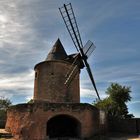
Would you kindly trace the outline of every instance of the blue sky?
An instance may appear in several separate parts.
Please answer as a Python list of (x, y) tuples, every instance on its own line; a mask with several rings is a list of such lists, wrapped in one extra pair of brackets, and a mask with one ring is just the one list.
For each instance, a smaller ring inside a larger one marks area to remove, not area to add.
[[(75, 53), (76, 51), (67, 31), (64, 24), (58, 9), (60, 7), (65, 3), (71, 2), (73, 6), (79, 27), (82, 39), (84, 45), (88, 39), (89, 40), (93, 41), (96, 46), (95, 50), (89, 58), (89, 62), (93, 72), (101, 98), (106, 98), (105, 91), (111, 82), (117, 82), (123, 85), (131, 86), (131, 91), (132, 101), (128, 105), (130, 113), (133, 113), (136, 117), (140, 117), (140, 110), (139, 112), (140, 104), (140, 62), (139, 64), (140, 56), (139, 54), (140, 50), (139, 44), (140, 44), (140, 1), (138, 0), (98, 0), (87, 0), (85, 1), (77, 0), (20, 0), (16, 1), (12, 0), (1, 0), (0, 3), (0, 80), (0, 96), (2, 96), (10, 98), (14, 104), (25, 102), (32, 98), (34, 82), (34, 65), (46, 58), (47, 54), (57, 39), (59, 37), (68, 54)], [(81, 102), (91, 102), (95, 100), (96, 96), (90, 81), (85, 70), (82, 70), (81, 75)]]

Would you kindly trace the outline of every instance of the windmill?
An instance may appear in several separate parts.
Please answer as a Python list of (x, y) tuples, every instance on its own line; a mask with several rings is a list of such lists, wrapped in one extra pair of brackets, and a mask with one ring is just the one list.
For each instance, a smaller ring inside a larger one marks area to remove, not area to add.
[[(72, 65), (74, 65), (80, 56), (80, 60), (81, 59), (83, 63), (86, 68), (88, 74), (94, 88), (98, 98), (100, 101), (100, 97), (97, 89), (96, 86), (91, 69), (87, 61), (88, 58), (95, 48), (95, 45), (90, 41), (87, 42), (85, 46), (83, 46), (83, 45), (80, 34), (76, 20), (73, 9), (71, 3), (67, 4), (64, 4), (63, 7), (59, 8), (59, 10), (63, 19), (67, 29), (77, 51), (78, 51), (78, 55), (75, 58), (75, 60)], [(65, 83), (65, 85), (68, 81), (72, 80), (72, 75), (75, 75), (76, 73), (76, 69), (77, 65), (75, 65), (75, 67), (70, 70), (67, 74), (67, 79)]]

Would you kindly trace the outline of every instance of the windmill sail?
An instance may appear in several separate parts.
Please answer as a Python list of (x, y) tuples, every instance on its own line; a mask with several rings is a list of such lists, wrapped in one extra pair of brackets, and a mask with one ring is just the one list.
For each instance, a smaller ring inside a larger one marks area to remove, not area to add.
[(77, 50), (78, 52), (79, 50), (79, 46), (82, 47), (83, 47), (82, 41), (81, 38), (78, 27), (74, 13), (72, 7), (71, 3), (70, 3), (66, 5), (64, 3), (64, 6), (60, 8), (59, 9), (60, 12), (66, 26), (72, 40)]
[[(91, 81), (96, 92), (98, 98), (100, 101), (100, 97), (98, 92), (96, 86), (91, 70), (89, 65), (87, 61), (89, 50), (93, 50), (93, 48), (94, 48), (92, 43), (90, 42), (88, 43), (92, 45), (85, 45), (84, 49), (83, 46), (79, 30), (77, 24), (76, 20), (72, 7), (71, 3), (70, 3), (66, 5), (64, 3), (63, 7), (59, 8), (59, 10), (66, 26), (72, 40), (77, 50), (80, 54), (84, 64), (86, 68)], [(91, 46), (89, 47), (86, 46)]]
[(71, 72), (68, 76), (64, 84), (67, 86), (69, 86), (69, 85), (78, 72), (79, 72), (77, 68), (79, 66), (75, 65)]
[(79, 56), (78, 57), (79, 53), (78, 53), (75, 58), (70, 68), (70, 69), (65, 76), (66, 78), (66, 80), (64, 84), (68, 86), (78, 72), (78, 67), (76, 63), (77, 63)]
[(101, 100), (96, 86), (95, 81), (93, 77), (93, 75), (91, 71), (91, 69), (87, 61), (86, 60), (85, 66), (86, 64), (86, 68), (88, 73), (93, 86), (96, 92), (98, 99)]
[(95, 49), (97, 47), (93, 44), (94, 43), (89, 40), (85, 45), (83, 48), (83, 51), (84, 53), (87, 57), (88, 58)]

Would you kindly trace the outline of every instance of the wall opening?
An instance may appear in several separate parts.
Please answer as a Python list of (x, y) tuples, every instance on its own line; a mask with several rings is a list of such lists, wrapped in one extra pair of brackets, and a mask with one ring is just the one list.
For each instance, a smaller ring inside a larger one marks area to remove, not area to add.
[(35, 71), (35, 79), (37, 79), (38, 75), (37, 71), (36, 73)]
[(49, 136), (49, 138), (53, 138), (66, 137), (76, 138), (80, 138), (81, 134), (81, 125), (79, 121), (73, 117), (66, 115), (60, 115), (56, 116), (50, 119), (47, 123), (47, 136)]

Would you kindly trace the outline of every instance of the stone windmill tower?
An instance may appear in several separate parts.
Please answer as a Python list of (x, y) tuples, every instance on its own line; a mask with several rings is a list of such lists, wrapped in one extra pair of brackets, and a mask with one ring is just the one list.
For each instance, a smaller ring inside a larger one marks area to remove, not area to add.
[(40, 63), (35, 66), (35, 79), (34, 96), (34, 100), (37, 101), (45, 101), (53, 103), (63, 103), (67, 102), (72, 103), (79, 103), (80, 101), (79, 81), (79, 75), (81, 66), (79, 64), (78, 67), (76, 69), (76, 73), (72, 80), (68, 83), (70, 84), (65, 84), (67, 78), (67, 74), (70, 69), (74, 66), (72, 66), (72, 62), (74, 61), (76, 56), (75, 54), (73, 55), (68, 56), (65, 51), (59, 39), (58, 39), (52, 48), (47, 57), (46, 60)]
[[(77, 54), (67, 55), (62, 44), (59, 39), (58, 39), (52, 48), (45, 61), (38, 63), (35, 67), (35, 75), (33, 103), (29, 103), (14, 105), (8, 110), (6, 128), (7, 131), (11, 132), (14, 137), (19, 140), (44, 140), (56, 138), (62, 139), (60, 138), (73, 138), (78, 139), (89, 138), (99, 133), (100, 131), (99, 110), (95, 107), (89, 104), (85, 103), (80, 103), (80, 99), (79, 80), (80, 69), (83, 68), (83, 64), (80, 60), (73, 63), (75, 59), (79, 59), (79, 56)], [(75, 70), (73, 76), (67, 77), (67, 73), (72, 70), (74, 66)]]

